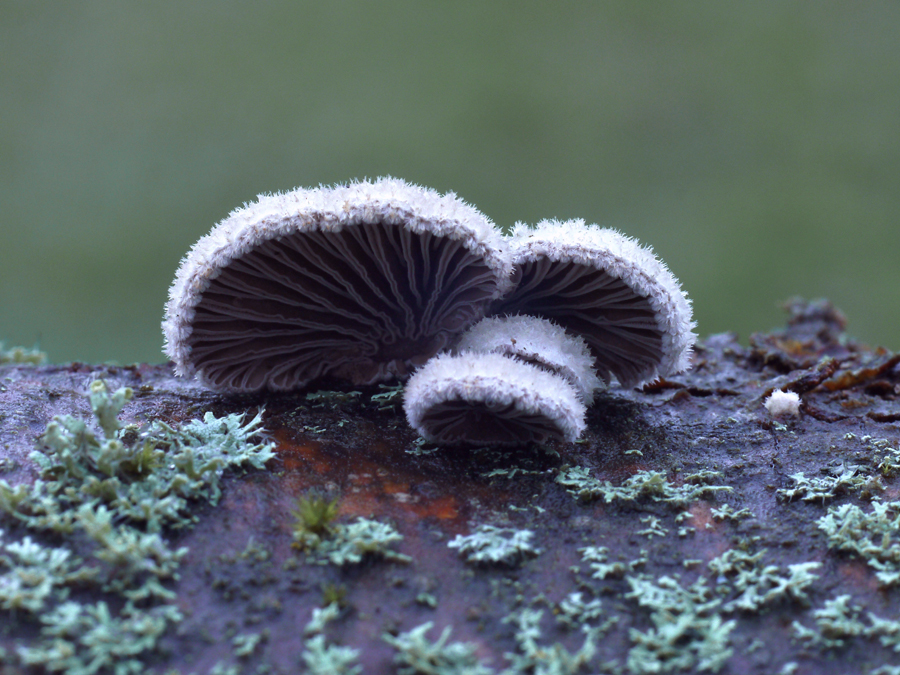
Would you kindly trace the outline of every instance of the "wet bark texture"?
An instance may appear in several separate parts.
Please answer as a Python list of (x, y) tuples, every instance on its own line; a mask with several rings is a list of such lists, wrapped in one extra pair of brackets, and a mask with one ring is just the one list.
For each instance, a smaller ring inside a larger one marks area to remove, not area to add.
[[(838, 486), (833, 496), (807, 500), (777, 492), (796, 487), (792, 474), (826, 479), (847, 472), (877, 476), (877, 446), (897, 448), (900, 441), (900, 355), (859, 345), (844, 335), (844, 318), (826, 302), (792, 303), (786, 330), (754, 335), (746, 348), (730, 333), (701, 340), (689, 373), (636, 390), (609, 389), (589, 409), (589, 427), (581, 443), (513, 451), (445, 450), (422, 454), (398, 401), (376, 387), (342, 397), (309, 400), (305, 394), (223, 396), (174, 377), (169, 366), (0, 366), (0, 452), (4, 477), (11, 482), (32, 481), (37, 473), (28, 458), (50, 418), (61, 413), (91, 418), (85, 391), (95, 378), (136, 392), (121, 414), (125, 422), (159, 419), (174, 425), (211, 411), (217, 415), (265, 408), (265, 428), (277, 445), (277, 457), (263, 470), (228, 476), (219, 506), (197, 505), (198, 523), (191, 530), (167, 533), (173, 544), (190, 548), (173, 589), (186, 620), (166, 637), (152, 667), (205, 674), (218, 661), (239, 664), (240, 672), (300, 672), (305, 642), (303, 628), (327, 595), (342, 595), (342, 613), (324, 632), (329, 642), (359, 649), (363, 673), (393, 673), (395, 649), (382, 638), (433, 621), (432, 641), (452, 625), (451, 641), (474, 643), (477, 656), (497, 672), (510, 664), (503, 654), (521, 652), (511, 617), (525, 608), (543, 609), (538, 642), (544, 648), (558, 642), (574, 653), (583, 643), (585, 633), (557, 622), (563, 598), (580, 590), (583, 600), (601, 599), (603, 615), (584, 624), (615, 621), (596, 642), (597, 651), (583, 672), (640, 672), (628, 655), (653, 626), (653, 608), (629, 596), (628, 576), (675, 577), (684, 589), (701, 578), (722, 602), (713, 612), (734, 623), (725, 643), (733, 651), (719, 673), (774, 673), (794, 661), (797, 673), (865, 673), (900, 660), (900, 653), (862, 634), (829, 648), (796, 638), (792, 622), (817, 630), (813, 612), (836, 597), (849, 593), (852, 604), (882, 618), (900, 618), (900, 585), (882, 586), (863, 558), (829, 547), (828, 536), (817, 525), (830, 507), (850, 503), (869, 511), (873, 494), (884, 502), (900, 500), (900, 478), (884, 474), (859, 490)], [(361, 515), (392, 523), (405, 538), (394, 548), (413, 559), (407, 564), (374, 558), (346, 567), (312, 564), (292, 545), (293, 507), (311, 489), (339, 498), (339, 523)], [(729, 549), (763, 555), (760, 563), (779, 567), (808, 562), (821, 563), (804, 600), (787, 595), (752, 611), (724, 611), (734, 579), (721, 579), (706, 564)], [(732, 490), (712, 492), (682, 508), (644, 496), (632, 501), (577, 498), (555, 479), (568, 465), (588, 468), (592, 477), (617, 487), (639, 471), (662, 472), (673, 487), (701, 471), (721, 472), (709, 481)], [(531, 530), (538, 555), (507, 565), (473, 565), (446, 544), (483, 524)], [(775, 388), (794, 390), (803, 398), (799, 418), (773, 419), (762, 403)], [(610, 563), (621, 562), (628, 571), (597, 580), (579, 548), (606, 546)], [(233, 654), (232, 636), (253, 632), (266, 635), (251, 656), (240, 659)], [(746, 517), (715, 517), (725, 503)]]

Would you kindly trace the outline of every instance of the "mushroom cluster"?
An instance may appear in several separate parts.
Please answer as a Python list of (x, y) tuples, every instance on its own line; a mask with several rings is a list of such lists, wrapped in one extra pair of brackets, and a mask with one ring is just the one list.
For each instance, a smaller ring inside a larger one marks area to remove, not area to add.
[(690, 304), (676, 279), (651, 251), (615, 231), (574, 221), (543, 221), (533, 228), (517, 225), (510, 236), (503, 236), (485, 216), (450, 193), (445, 195), (392, 178), (262, 196), (234, 212), (196, 243), (182, 262), (169, 294), (164, 324), (167, 351), (179, 375), (193, 375), (209, 387), (224, 391), (293, 390), (326, 375), (359, 385), (408, 376), (404, 404), (409, 423), (426, 439), (442, 445), (514, 445), (558, 439), (573, 441), (583, 432), (585, 413), (599, 387), (614, 380), (629, 387), (687, 369), (694, 338)]

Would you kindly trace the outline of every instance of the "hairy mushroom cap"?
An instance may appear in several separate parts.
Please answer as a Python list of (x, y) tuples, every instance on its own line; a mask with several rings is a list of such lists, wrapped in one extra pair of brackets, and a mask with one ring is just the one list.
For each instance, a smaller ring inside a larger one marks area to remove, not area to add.
[(410, 378), (405, 388), (404, 406), (409, 424), (427, 440), (442, 445), (497, 446), (517, 446), (554, 439), (576, 440), (585, 427), (584, 417), (586, 410), (576, 390), (561, 377), (535, 366), (500, 354), (467, 352), (459, 354), (442, 354), (433, 358)]
[(688, 369), (694, 336), (690, 304), (678, 281), (650, 249), (613, 230), (585, 225), (583, 220), (543, 221), (533, 229), (518, 224), (509, 239), (517, 287), (494, 305), (492, 314), (529, 314), (549, 319), (559, 324), (569, 333), (584, 337), (593, 354), (598, 375), (608, 382), (614, 377), (624, 386), (633, 386)]
[(582, 337), (569, 334), (561, 327), (545, 319), (526, 315), (504, 317), (491, 317), (483, 319), (471, 327), (463, 334), (455, 347), (457, 351), (489, 352), (503, 354), (537, 366), (561, 376), (574, 386), (585, 403), (592, 401), (596, 390), (603, 385), (593, 367), (594, 358)]
[(167, 355), (175, 362), (177, 375), (195, 375), (209, 387), (230, 391), (287, 390), (301, 387), (314, 378), (329, 374), (359, 385), (407, 375), (410, 370), (447, 346), (464, 329), (482, 317), (489, 303), (508, 289), (511, 268), (501, 236), (485, 216), (450, 193), (445, 195), (392, 178), (260, 196), (257, 201), (236, 210), (197, 243), (183, 260), (169, 294), (164, 323)]

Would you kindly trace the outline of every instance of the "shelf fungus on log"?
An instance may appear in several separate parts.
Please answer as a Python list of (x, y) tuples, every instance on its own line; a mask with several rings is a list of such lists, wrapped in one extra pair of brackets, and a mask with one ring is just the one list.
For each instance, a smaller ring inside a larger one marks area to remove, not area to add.
[(169, 293), (165, 322), (166, 350), (179, 375), (196, 375), (205, 385), (224, 391), (292, 390), (326, 374), (359, 385), (404, 376), (447, 346), (509, 288), (511, 267), (502, 237), (485, 216), (450, 193), (445, 195), (392, 178), (260, 196), (257, 201), (238, 209), (197, 242), (184, 259)]
[(404, 406), (409, 424), (428, 441), (446, 446), (519, 446), (556, 439), (574, 442), (585, 427), (584, 417), (586, 410), (577, 390), (562, 377), (529, 363), (497, 353), (462, 352), (457, 354), (444, 353), (433, 358), (410, 378), (405, 389)]
[(492, 315), (528, 314), (549, 319), (559, 324), (569, 333), (584, 337), (593, 354), (598, 375), (607, 382), (615, 378), (623, 386), (637, 386), (655, 378), (687, 370), (695, 337), (690, 304), (678, 281), (650, 249), (613, 230), (585, 225), (583, 220), (541, 221), (534, 229), (518, 224), (509, 238), (516, 288), (492, 306)]
[(485, 318), (468, 329), (461, 337), (455, 348), (459, 352), (469, 351), (499, 353), (537, 366), (561, 376), (576, 388), (582, 401), (587, 405), (591, 404), (595, 393), (603, 384), (594, 371), (594, 359), (584, 339), (580, 336), (568, 334), (564, 329), (548, 320), (528, 315)]

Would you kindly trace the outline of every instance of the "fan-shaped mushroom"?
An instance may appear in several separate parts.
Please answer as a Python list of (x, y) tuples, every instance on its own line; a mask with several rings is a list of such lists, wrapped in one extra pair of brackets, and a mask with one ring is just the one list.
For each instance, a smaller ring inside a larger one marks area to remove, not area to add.
[(582, 220), (565, 221), (542, 221), (533, 229), (518, 224), (510, 237), (511, 253), (517, 287), (492, 306), (491, 314), (528, 314), (549, 319), (559, 324), (569, 333), (584, 337), (593, 354), (598, 375), (608, 382), (613, 376), (624, 386), (632, 386), (687, 369), (694, 338), (690, 303), (677, 280), (649, 249), (613, 230), (585, 225)]
[(483, 319), (468, 329), (461, 337), (455, 348), (459, 351), (489, 352), (502, 354), (537, 366), (561, 376), (576, 388), (583, 402), (590, 404), (595, 392), (603, 384), (594, 371), (593, 358), (583, 338), (569, 334), (562, 328), (545, 319), (526, 315), (491, 317)]
[(457, 354), (445, 353), (432, 358), (409, 379), (404, 392), (404, 406), (409, 424), (427, 440), (442, 445), (499, 446), (516, 446), (553, 439), (575, 440), (584, 429), (585, 407), (574, 387), (561, 377), (536, 366), (501, 354), (465, 352)]
[(166, 350), (180, 375), (196, 374), (207, 386), (230, 391), (289, 390), (328, 374), (360, 385), (403, 375), (447, 346), (462, 331), (483, 316), (487, 306), (509, 288), (510, 265), (501, 236), (481, 213), (452, 194), (443, 195), (390, 177), (328, 188), (303, 189), (259, 197), (257, 201), (236, 210), (197, 243), (183, 260), (171, 289), (163, 326), (167, 341)]

